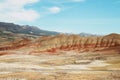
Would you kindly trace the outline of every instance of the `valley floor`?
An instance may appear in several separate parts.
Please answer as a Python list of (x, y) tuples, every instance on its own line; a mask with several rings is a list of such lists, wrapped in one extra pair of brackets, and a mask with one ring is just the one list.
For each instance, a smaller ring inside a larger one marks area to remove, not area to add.
[(71, 52), (71, 55), (66, 54), (62, 55), (41, 55), (37, 56), (33, 55), (16, 55), (14, 54), (10, 55), (0, 56), (0, 80), (120, 80), (120, 54), (113, 54), (115, 55), (107, 54), (103, 54), (105, 55), (98, 53), (89, 53), (73, 54)]

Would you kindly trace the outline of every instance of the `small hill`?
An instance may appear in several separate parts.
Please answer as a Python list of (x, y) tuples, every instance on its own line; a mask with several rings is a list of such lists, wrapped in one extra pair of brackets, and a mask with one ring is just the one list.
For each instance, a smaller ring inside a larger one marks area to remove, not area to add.
[[(33, 53), (38, 53), (38, 54), (43, 52), (47, 52), (56, 53), (60, 51), (71, 51), (86, 52), (94, 52), (98, 51), (104, 53), (102, 52), (111, 53), (120, 53), (120, 39), (116, 39), (104, 36), (95, 36), (89, 37), (91, 36), (87, 37), (82, 37), (78, 35), (67, 35), (61, 34), (63, 35), (52, 36), (48, 36), (42, 37), (35, 42), (34, 47), (35, 49), (31, 53), (35, 54)], [(115, 37), (120, 37), (120, 35), (119, 35)]]
[(110, 38), (116, 39), (120, 39), (120, 34), (115, 33), (111, 33), (111, 34), (105, 36), (105, 37)]

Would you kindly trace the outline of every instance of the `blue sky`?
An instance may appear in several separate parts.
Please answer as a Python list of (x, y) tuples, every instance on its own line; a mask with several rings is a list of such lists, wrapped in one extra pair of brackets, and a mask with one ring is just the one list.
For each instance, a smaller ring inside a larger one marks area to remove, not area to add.
[(86, 32), (87, 33), (100, 34), (119, 33), (120, 33), (120, 0), (0, 0), (0, 21), (3, 22), (13, 22), (19, 24), (26, 25), (39, 26), (40, 29), (44, 29), (46, 30), (63, 32), (76, 33)]

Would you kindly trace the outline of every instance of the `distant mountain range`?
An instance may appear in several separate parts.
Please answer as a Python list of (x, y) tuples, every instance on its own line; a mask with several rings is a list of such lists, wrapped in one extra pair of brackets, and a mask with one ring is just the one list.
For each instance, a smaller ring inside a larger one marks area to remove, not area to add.
[[(12, 23), (10, 23), (0, 22), (0, 32), (2, 33), (4, 31), (10, 32), (15, 33), (22, 34), (26, 34), (38, 36), (44, 36), (55, 35), (62, 34), (60, 32), (50, 31), (39, 29), (38, 27), (26, 25), (20, 25)], [(98, 35), (87, 33), (83, 33), (83, 32), (79, 34), (76, 35), (79, 35), (83, 37), (94, 36), (98, 36)], [(69, 34), (71, 33), (67, 33), (65, 34)], [(6, 33), (7, 32), (5, 32), (5, 33)]]
[(78, 34), (83, 37), (94, 36), (101, 36), (99, 35), (87, 33), (81, 32), (83, 33)]
[(60, 33), (58, 32), (52, 31), (42, 30), (37, 27), (34, 26), (24, 25), (23, 26), (12, 23), (10, 23), (0, 22), (0, 31), (8, 31), (13, 33), (17, 33), (28, 34), (40, 36), (47, 35), (56, 35)]

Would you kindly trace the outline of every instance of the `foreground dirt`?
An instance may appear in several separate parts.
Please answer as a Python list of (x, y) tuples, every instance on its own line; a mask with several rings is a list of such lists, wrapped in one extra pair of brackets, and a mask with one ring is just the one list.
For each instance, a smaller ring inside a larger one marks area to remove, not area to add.
[(110, 55), (112, 54), (104, 54), (104, 55), (99, 53), (93, 54), (94, 53), (87, 54), (89, 53), (79, 54), (73, 54), (72, 51), (70, 56), (70, 51), (68, 56), (68, 54), (60, 55), (41, 55), (37, 56), (31, 55), (14, 55), (16, 54), (10, 55), (0, 56), (0, 80), (120, 80), (120, 55), (118, 54)]
[(7, 80), (5, 79), (12, 80), (119, 80), (120, 78), (119, 74), (120, 74), (119, 72), (104, 71), (92, 71), (94, 72), (88, 71), (82, 71), (79, 73), (65, 73), (61, 72), (52, 74), (43, 74), (36, 72), (19, 72), (5, 75), (1, 75), (0, 78), (2, 80)]

